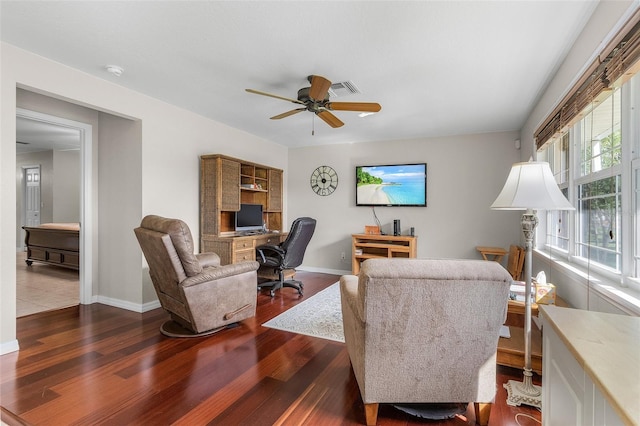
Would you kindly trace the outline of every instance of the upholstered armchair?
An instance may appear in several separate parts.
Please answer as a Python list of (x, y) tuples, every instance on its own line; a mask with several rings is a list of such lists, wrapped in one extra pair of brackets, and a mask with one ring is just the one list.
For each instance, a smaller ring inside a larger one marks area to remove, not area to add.
[(140, 226), (134, 230), (149, 267), (150, 276), (161, 305), (171, 316), (171, 320), (164, 323), (161, 327), (162, 334), (173, 337), (186, 337), (207, 335), (219, 331), (225, 327), (255, 315), (257, 296), (256, 288), (258, 263), (253, 261), (221, 266), (219, 256), (214, 253), (194, 254), (194, 245), (191, 233), (186, 223), (177, 219), (171, 219), (151, 215), (143, 218)]
[(364, 405), (367, 425), (376, 425), (379, 403), (475, 403), (476, 422), (487, 425), (496, 390), (496, 354), (500, 328), (506, 317), (509, 288), (512, 280), (508, 272), (499, 263), (473, 260), (379, 259), (370, 259), (363, 262), (359, 276), (346, 275), (340, 278), (341, 301), (346, 345)]

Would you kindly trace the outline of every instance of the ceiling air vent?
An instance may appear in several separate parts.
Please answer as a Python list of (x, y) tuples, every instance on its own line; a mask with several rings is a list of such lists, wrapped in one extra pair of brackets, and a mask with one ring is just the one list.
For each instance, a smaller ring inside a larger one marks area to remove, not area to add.
[(349, 95), (353, 94), (357, 94), (362, 93), (353, 82), (349, 81), (344, 81), (346, 82), (341, 82), (333, 83), (330, 87), (329, 91), (330, 97), (340, 97)]

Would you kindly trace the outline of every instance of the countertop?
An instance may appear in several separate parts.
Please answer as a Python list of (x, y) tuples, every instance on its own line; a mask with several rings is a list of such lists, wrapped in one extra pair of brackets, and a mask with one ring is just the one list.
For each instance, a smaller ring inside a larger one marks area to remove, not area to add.
[(626, 316), (546, 305), (539, 305), (539, 309), (543, 316), (543, 324), (553, 328), (572, 354), (620, 417), (627, 424), (640, 425), (640, 317)]

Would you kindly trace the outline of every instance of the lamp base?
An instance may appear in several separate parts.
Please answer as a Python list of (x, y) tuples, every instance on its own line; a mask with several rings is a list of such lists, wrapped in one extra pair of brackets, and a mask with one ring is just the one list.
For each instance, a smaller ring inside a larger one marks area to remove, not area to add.
[(508, 396), (506, 401), (508, 406), (518, 406), (522, 404), (532, 406), (541, 409), (542, 407), (541, 394), (541, 387), (533, 384), (532, 381), (532, 373), (530, 369), (529, 370), (525, 369), (523, 382), (513, 381), (515, 380), (510, 380), (502, 386), (507, 390)]

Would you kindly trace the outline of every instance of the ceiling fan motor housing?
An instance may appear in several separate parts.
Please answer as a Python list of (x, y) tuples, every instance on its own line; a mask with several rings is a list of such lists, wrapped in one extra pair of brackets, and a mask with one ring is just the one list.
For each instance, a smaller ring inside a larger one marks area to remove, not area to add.
[(320, 109), (324, 107), (325, 103), (329, 101), (329, 96), (328, 92), (323, 100), (316, 100), (311, 98), (309, 94), (311, 87), (306, 87), (298, 90), (298, 100), (304, 103), (307, 109), (308, 110), (317, 113)]
[(309, 87), (304, 87), (299, 90), (298, 93), (297, 99), (302, 102), (306, 103), (311, 101), (315, 101), (321, 103), (321, 102), (325, 102), (329, 100), (329, 96), (328, 92), (323, 100), (312, 100), (309, 94), (311, 88)]

